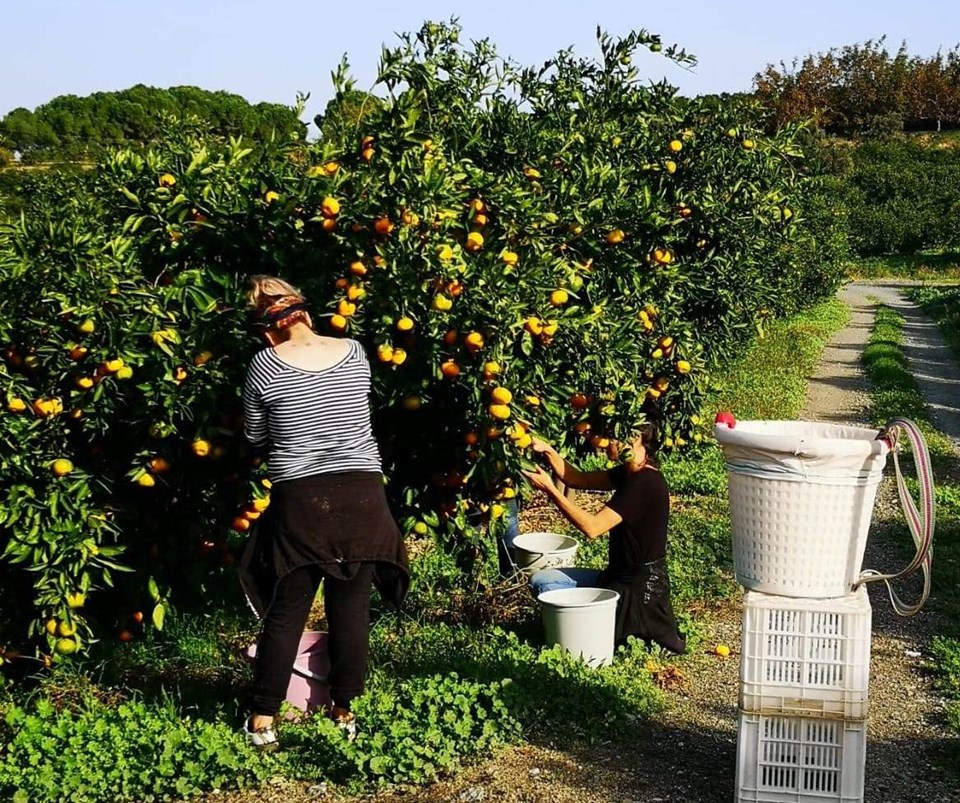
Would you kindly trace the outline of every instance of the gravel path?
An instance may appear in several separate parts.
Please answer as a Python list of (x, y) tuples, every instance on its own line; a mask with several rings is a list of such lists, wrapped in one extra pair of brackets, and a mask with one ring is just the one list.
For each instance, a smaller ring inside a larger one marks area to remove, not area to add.
[[(734, 795), (740, 638), (740, 600), (735, 598), (708, 614), (709, 644), (726, 643), (733, 653), (726, 661), (706, 653), (688, 657), (682, 665), (686, 680), (682, 690), (668, 693), (669, 708), (652, 721), (636, 726), (634, 747), (625, 750), (621, 742), (584, 745), (575, 750), (559, 750), (548, 744), (534, 744), (505, 751), (493, 760), (460, 772), (455, 778), (421, 789), (386, 792), (374, 796), (375, 803), (455, 803), (478, 801), (529, 803), (609, 803), (616, 801), (655, 803), (728, 803)], [(910, 621), (897, 618), (876, 583), (870, 590), (874, 609), (874, 637), (871, 670), (871, 708), (865, 803), (943, 803), (960, 799), (957, 783), (942, 770), (946, 750), (955, 750), (955, 741), (945, 729), (942, 703), (933, 692), (922, 665), (925, 646), (938, 630), (938, 618), (928, 609)], [(938, 425), (954, 438), (960, 438), (960, 375), (932, 325), (890, 285), (855, 283), (844, 288), (841, 297), (851, 308), (851, 322), (826, 349), (820, 368), (810, 383), (804, 418), (864, 424), (869, 389), (858, 360), (871, 330), (877, 299), (896, 308), (905, 318), (906, 350), (914, 372), (933, 407)], [(899, 506), (889, 480), (881, 492), (865, 565), (884, 570), (891, 569), (890, 523)], [(281, 801), (288, 803), (335, 799), (314, 787), (285, 783), (252, 794), (210, 796), (225, 803)]]
[[(953, 740), (946, 727), (942, 700), (938, 699), (923, 666), (925, 647), (940, 630), (939, 617), (929, 607), (912, 619), (902, 619), (893, 612), (883, 584), (870, 584), (869, 589), (873, 610), (873, 641), (871, 667), (871, 716), (868, 728), (866, 801), (946, 801), (960, 798), (955, 782), (942, 770), (943, 760)], [(960, 444), (960, 371), (935, 327), (901, 292), (904, 285), (853, 283), (841, 290), (841, 297), (851, 310), (851, 321), (826, 348), (821, 366), (811, 381), (803, 418), (866, 425), (869, 384), (860, 364), (860, 354), (867, 343), (878, 303), (896, 309), (905, 319), (903, 348), (911, 370), (931, 408), (937, 426)], [(863, 566), (891, 572), (903, 567), (902, 543), (892, 543), (894, 523), (901, 514), (893, 482), (889, 478), (881, 489)]]

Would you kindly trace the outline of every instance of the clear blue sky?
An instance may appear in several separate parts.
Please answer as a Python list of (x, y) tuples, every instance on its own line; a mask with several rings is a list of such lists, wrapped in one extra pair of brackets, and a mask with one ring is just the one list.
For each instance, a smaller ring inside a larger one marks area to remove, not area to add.
[(687, 94), (749, 89), (753, 75), (769, 63), (887, 34), (893, 49), (905, 38), (912, 52), (927, 55), (960, 41), (960, 4), (949, 0), (811, 0), (804, 2), (723, 2), (719, 0), (553, 0), (474, 0), (470, 2), (346, 0), (191, 0), (0, 0), (0, 116), (19, 106), (33, 108), (55, 96), (124, 88), (139, 83), (162, 87), (185, 84), (237, 92), (252, 101), (268, 100), (292, 105), (298, 90), (311, 93), (308, 115), (321, 111), (331, 94), (330, 73), (345, 52), (362, 89), (372, 84), (382, 43), (393, 43), (395, 32), (417, 29), (425, 19), (444, 20), (455, 14), (464, 26), (464, 38), (491, 38), (502, 52), (525, 64), (536, 64), (563, 47), (572, 45), (581, 53), (597, 53), (594, 32), (598, 24), (615, 35), (642, 26), (662, 35), (665, 43), (677, 42), (700, 58), (694, 73), (688, 73), (657, 57), (645, 57), (639, 65), (653, 77), (665, 76)]

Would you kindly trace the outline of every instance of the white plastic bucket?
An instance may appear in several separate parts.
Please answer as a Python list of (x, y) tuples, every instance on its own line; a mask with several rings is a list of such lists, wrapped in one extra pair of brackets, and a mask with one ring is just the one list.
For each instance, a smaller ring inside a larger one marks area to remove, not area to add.
[(578, 544), (577, 540), (569, 536), (554, 533), (536, 532), (517, 535), (513, 542), (514, 559), (518, 569), (530, 573), (547, 568), (574, 567)]
[(541, 593), (537, 598), (541, 604), (546, 643), (559, 645), (572, 654), (579, 656), (590, 666), (608, 665), (612, 662), (614, 653), (616, 612), (619, 593), (608, 589), (579, 587), (553, 590)]
[(859, 579), (876, 493), (890, 445), (877, 437), (877, 430), (802, 421), (740, 421), (733, 429), (718, 424), (714, 434), (723, 448), (729, 484), (734, 570), (738, 581), (747, 589), (787, 597), (831, 598), (849, 593)]

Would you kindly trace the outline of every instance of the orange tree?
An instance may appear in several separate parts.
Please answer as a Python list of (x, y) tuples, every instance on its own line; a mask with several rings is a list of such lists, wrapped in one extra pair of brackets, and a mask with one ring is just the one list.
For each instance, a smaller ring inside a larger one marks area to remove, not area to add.
[[(601, 451), (644, 417), (662, 422), (670, 449), (702, 439), (698, 410), (711, 372), (771, 316), (791, 311), (834, 286), (838, 273), (821, 222), (804, 213), (817, 184), (804, 166), (799, 127), (762, 136), (754, 110), (678, 97), (667, 84), (642, 85), (630, 60), (636, 48), (662, 49), (658, 38), (642, 31), (617, 41), (599, 34), (602, 58), (591, 62), (566, 51), (536, 71), (501, 61), (486, 41), (462, 47), (457, 27), (430, 23), (383, 54), (376, 97), (357, 94), (343, 67), (335, 76), (337, 97), (370, 106), (327, 118), (322, 140), (247, 144), (214, 140), (181, 123), (146, 152), (120, 151), (88, 174), (32, 194), (22, 220), (0, 234), (0, 341), (8, 344), (0, 371), (5, 409), (0, 418), (0, 573), (17, 600), (5, 594), (0, 620), (11, 633), (25, 626), (55, 653), (70, 653), (111, 629), (125, 639), (145, 613), (159, 627), (170, 595), (187, 605), (212, 597), (246, 531), (269, 506), (269, 484), (242, 440), (239, 398), (246, 358), (254, 347), (241, 300), (247, 274), (278, 273), (305, 289), (322, 332), (360, 339), (373, 362), (375, 418), (392, 502), (405, 531), (439, 536), (470, 565), (482, 549), (481, 533), (503, 516), (503, 501), (517, 494), (531, 427), (570, 451)], [(91, 594), (118, 582), (122, 592)], [(690, 61), (672, 47), (664, 55)]]

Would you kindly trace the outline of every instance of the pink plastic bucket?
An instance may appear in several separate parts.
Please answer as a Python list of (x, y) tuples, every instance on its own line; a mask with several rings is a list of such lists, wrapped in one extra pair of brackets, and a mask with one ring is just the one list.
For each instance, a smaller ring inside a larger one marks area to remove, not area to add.
[[(329, 672), (328, 642), (328, 633), (315, 631), (306, 631), (301, 638), (286, 695), (286, 702), (303, 711), (308, 712), (316, 708), (331, 705), (327, 676)], [(256, 658), (257, 644), (252, 644), (243, 652), (244, 656), (252, 662)]]

